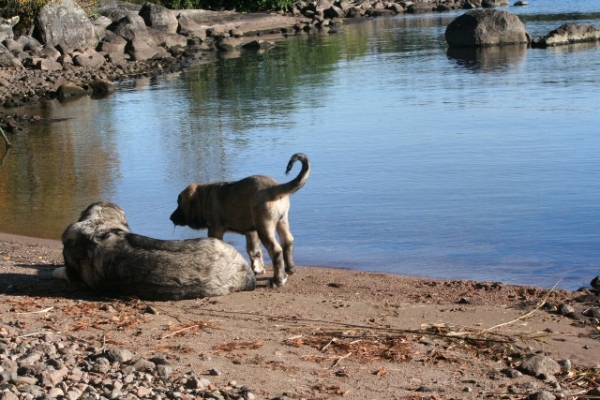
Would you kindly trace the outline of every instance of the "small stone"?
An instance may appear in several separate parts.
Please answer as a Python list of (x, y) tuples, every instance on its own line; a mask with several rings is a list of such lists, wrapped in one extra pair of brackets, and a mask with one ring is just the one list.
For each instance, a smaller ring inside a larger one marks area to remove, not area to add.
[(146, 313), (155, 315), (159, 315), (159, 311), (158, 310), (154, 308), (149, 305), (145, 308), (144, 313)]
[(539, 355), (535, 355), (527, 359), (521, 364), (520, 369), (525, 373), (529, 375), (543, 379), (547, 379), (551, 378), (555, 374), (561, 371), (560, 365), (555, 361), (548, 357)]
[(48, 395), (53, 398), (57, 398), (63, 396), (64, 396), (64, 392), (61, 388), (55, 387), (51, 388), (50, 388), (48, 392)]
[(82, 393), (78, 388), (72, 387), (74, 388), (70, 388), (65, 395), (65, 397), (69, 400), (76, 400), (80, 398), (82, 394)]
[(139, 387), (136, 392), (136, 394), (139, 398), (143, 398), (148, 397), (152, 394), (152, 390), (148, 388), (144, 387)]
[(209, 375), (214, 376), (218, 376), (222, 375), (222, 372), (217, 369), (214, 368), (209, 370)]
[(113, 389), (110, 393), (108, 397), (112, 400), (117, 399), (123, 396), (123, 394), (120, 389)]
[(586, 316), (592, 318), (600, 318), (600, 308), (596, 307), (592, 307), (592, 308), (587, 309), (582, 313)]
[(425, 386), (421, 386), (416, 390), (419, 392), (437, 392), (441, 393), (445, 392), (445, 388), (441, 387), (434, 386), (430, 386), (424, 385)]
[(12, 379), (12, 382), (16, 385), (35, 385), (38, 381), (38, 379), (34, 377), (22, 376), (17, 376)]
[(516, 378), (522, 376), (522, 373), (515, 369), (509, 368), (511, 369), (505, 369), (501, 371), (504, 375), (510, 378)]
[(572, 365), (571, 361), (568, 359), (562, 359), (557, 361), (559, 365), (561, 368), (562, 372), (567, 372), (571, 370)]
[(30, 366), (34, 364), (40, 360), (42, 358), (43, 354), (38, 352), (34, 352), (17, 360), (17, 364), (21, 367), (26, 366)]
[(101, 373), (105, 373), (109, 371), (111, 367), (110, 361), (106, 358), (102, 357), (98, 357), (95, 361), (95, 363), (93, 367), (92, 366), (92, 371)]
[(7, 389), (6, 389), (2, 392), (0, 392), (0, 399), (3, 400), (19, 400), (19, 398), (18, 396)]
[(556, 400), (556, 397), (551, 393), (547, 391), (542, 391), (532, 394), (527, 397), (528, 400)]
[(205, 389), (207, 385), (203, 385), (200, 379), (199, 380), (196, 376), (192, 376), (186, 380), (185, 387), (189, 389)]
[(575, 310), (571, 305), (564, 303), (563, 303), (558, 306), (558, 313), (562, 315), (567, 315), (575, 312)]
[(594, 388), (589, 391), (588, 391), (587, 395), (594, 396), (600, 396), (600, 386), (595, 388)]
[(106, 349), (105, 354), (108, 359), (113, 362), (126, 363), (132, 360), (134, 356), (132, 352), (128, 350), (115, 348)]
[(132, 366), (138, 371), (150, 371), (154, 370), (157, 366), (152, 362), (144, 359), (140, 359)]
[(167, 380), (172, 373), (173, 372), (173, 368), (171, 366), (165, 365), (158, 365), (157, 368), (157, 370), (159, 374), (163, 380)]

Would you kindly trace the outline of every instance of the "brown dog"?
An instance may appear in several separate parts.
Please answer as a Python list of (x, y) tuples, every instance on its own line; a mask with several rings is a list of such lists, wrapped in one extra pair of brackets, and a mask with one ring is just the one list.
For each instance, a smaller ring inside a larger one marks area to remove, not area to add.
[[(310, 164), (306, 155), (298, 153), (292, 156), (287, 166), (286, 173), (287, 175), (297, 160), (301, 161), (302, 168), (298, 176), (288, 183), (280, 184), (271, 177), (259, 175), (251, 176), (235, 182), (219, 182), (203, 184), (191, 184), (179, 194), (177, 208), (169, 218), (177, 226), (188, 226), (194, 229), (208, 229), (208, 236), (221, 239), (226, 231), (237, 232), (246, 236), (246, 249), (250, 258), (252, 268), (256, 274), (265, 272), (260, 243), (265, 246), (273, 262), (274, 276), (271, 282), (271, 286), (283, 286), (288, 278), (286, 273), (293, 274), (295, 270), (293, 259), (293, 237), (289, 229), (288, 214), (290, 206), (289, 196), (302, 188), (309, 176)], [(279, 235), (281, 245), (276, 241), (275, 232)]]
[(72, 283), (83, 282), (92, 289), (107, 294), (130, 295), (152, 300), (172, 300), (225, 295), (232, 292), (254, 290), (256, 283), (255, 274), (241, 254), (232, 246), (220, 240), (209, 238), (186, 240), (159, 240), (131, 233), (123, 210), (114, 203), (96, 201), (83, 211), (79, 220), (69, 225), (62, 236), (65, 267), (57, 268), (53, 273), (53, 277), (65, 279)]

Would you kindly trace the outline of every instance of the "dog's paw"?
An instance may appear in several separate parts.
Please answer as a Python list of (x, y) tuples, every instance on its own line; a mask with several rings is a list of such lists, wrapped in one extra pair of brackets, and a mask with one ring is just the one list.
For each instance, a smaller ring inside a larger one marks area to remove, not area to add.
[(292, 265), (293, 266), (286, 266), (285, 270), (287, 274), (292, 275), (296, 273), (297, 271), (297, 270), (296, 266)]
[(269, 279), (269, 286), (272, 288), (280, 287), (284, 286), (287, 281), (287, 275), (285, 275), (282, 279), (276, 278)]
[(52, 275), (54, 278), (66, 280), (68, 281), (67, 275), (66, 272), (66, 267), (60, 267), (53, 270)]
[(252, 263), (252, 265), (251, 267), (255, 274), (256, 275), (264, 274), (265, 272), (264, 264), (260, 263), (261, 264), (256, 263)]

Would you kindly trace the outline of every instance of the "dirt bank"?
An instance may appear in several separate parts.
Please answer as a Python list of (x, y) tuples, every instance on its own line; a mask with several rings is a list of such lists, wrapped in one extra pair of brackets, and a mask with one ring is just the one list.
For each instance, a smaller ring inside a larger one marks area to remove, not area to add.
[[(142, 302), (135, 299), (107, 298), (53, 279), (50, 272), (62, 263), (60, 242), (0, 234), (0, 344), (51, 340), (78, 344), (79, 370), (90, 369), (90, 381), (84, 384), (87, 391), (100, 390), (92, 378), (99, 373), (98, 385), (108, 385), (103, 377), (122, 377), (137, 359), (161, 359), (170, 366), (168, 378), (158, 371), (141, 390), (136, 381), (118, 384), (123, 398), (161, 397), (208, 398), (213, 395), (190, 388), (190, 376), (209, 380), (216, 398), (361, 399), (510, 399), (541, 398), (543, 390), (557, 398), (594, 398), (582, 396), (598, 393), (599, 319), (586, 310), (599, 308), (598, 295), (591, 290), (556, 291), (486, 282), (438, 280), (302, 266), (283, 288), (271, 289), (262, 285), (254, 292), (235, 293), (229, 296), (176, 302)], [(562, 369), (552, 375), (535, 377), (522, 372), (521, 363), (536, 354), (558, 362)], [(113, 364), (107, 372), (94, 373), (99, 355), (112, 347), (133, 352), (133, 361)], [(71, 371), (57, 387), (69, 390)], [(3, 386), (18, 391), (24, 384)], [(54, 387), (46, 382), (46, 391)], [(0, 352), (0, 362), (7, 356)]]

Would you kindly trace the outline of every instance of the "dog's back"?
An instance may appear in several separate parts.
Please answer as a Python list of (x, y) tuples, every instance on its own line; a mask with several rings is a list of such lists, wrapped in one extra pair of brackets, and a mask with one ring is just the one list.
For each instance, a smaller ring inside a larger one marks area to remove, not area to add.
[(234, 247), (218, 239), (208, 238), (172, 241), (158, 240), (131, 233), (113, 231), (95, 251), (94, 264), (103, 264), (106, 276), (96, 282), (96, 289), (104, 291), (115, 291), (122, 294), (132, 294), (142, 298), (151, 298), (155, 300), (193, 298), (225, 295), (232, 292), (254, 290), (256, 286), (256, 277), (245, 260)]

